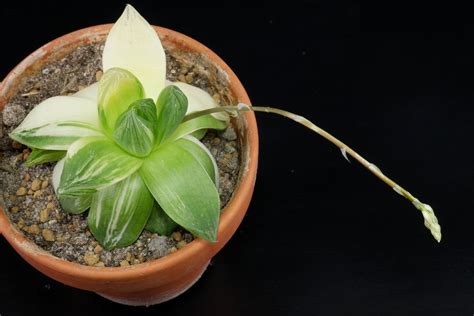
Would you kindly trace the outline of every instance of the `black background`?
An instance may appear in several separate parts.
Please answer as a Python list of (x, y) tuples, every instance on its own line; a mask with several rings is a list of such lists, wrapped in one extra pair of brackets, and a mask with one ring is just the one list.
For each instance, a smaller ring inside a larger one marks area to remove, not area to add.
[[(298, 8), (236, 8), (215, 9), (199, 8), (188, 9), (164, 8), (158, 1), (134, 5), (150, 22), (182, 32), (202, 42), (223, 58), (240, 77), (254, 105), (272, 105), (304, 115), (346, 142), (423, 201), (433, 205), (443, 229), (443, 241), (438, 245), (424, 227), (421, 214), (406, 201), (356, 163), (348, 164), (335, 147), (293, 122), (268, 114), (257, 114), (260, 137), (260, 159), (258, 177), (253, 199), (246, 217), (232, 240), (214, 259), (212, 265), (196, 285), (177, 299), (150, 308), (133, 308), (113, 304), (94, 294), (61, 285), (37, 272), (19, 257), (4, 240), (0, 238), (0, 316), (45, 314), (90, 315), (94, 314), (213, 315), (252, 315), (257, 313), (272, 315), (472, 315), (474, 311), (474, 269), (472, 136), (474, 129), (474, 29), (466, 8), (424, 8), (414, 11), (412, 7), (363, 8), (357, 4), (320, 4)], [(41, 45), (63, 34), (83, 27), (116, 21), (124, 4), (102, 5), (71, 1), (55, 4), (39, 1), (32, 4), (11, 3), (0, 6), (1, 54), (0, 77), (4, 77), (12, 67)]]

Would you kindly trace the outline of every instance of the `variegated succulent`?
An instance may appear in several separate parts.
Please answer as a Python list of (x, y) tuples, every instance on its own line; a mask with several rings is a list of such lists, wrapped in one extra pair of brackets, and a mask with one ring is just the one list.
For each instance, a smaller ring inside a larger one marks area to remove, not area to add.
[(212, 97), (205, 91), (184, 83), (174, 83), (165, 81), (166, 61), (165, 53), (157, 33), (135, 9), (128, 5), (123, 14), (110, 31), (105, 44), (103, 55), (104, 74), (99, 82), (88, 87), (71, 96), (58, 96), (50, 98), (36, 106), (16, 129), (10, 135), (13, 139), (32, 148), (32, 152), (26, 164), (30, 165), (59, 160), (54, 169), (53, 183), (62, 208), (68, 212), (78, 214), (89, 209), (88, 222), (89, 229), (100, 243), (108, 249), (129, 245), (138, 238), (144, 227), (153, 232), (169, 234), (178, 224), (195, 235), (211, 241), (216, 241), (220, 210), (217, 165), (207, 148), (195, 137), (197, 132), (207, 129), (224, 129), (227, 125), (228, 115), (224, 113), (205, 115), (183, 122), (185, 114), (218, 106)]
[(243, 111), (255, 111), (279, 114), (305, 126), (337, 146), (348, 161), (350, 155), (399, 194), (409, 200), (423, 215), (425, 225), (437, 241), (441, 241), (441, 228), (431, 206), (423, 203), (388, 177), (379, 169), (341, 141), (303, 117), (283, 110), (267, 107), (253, 107), (243, 104), (235, 106), (218, 106), (210, 95), (198, 88), (181, 82), (170, 83), (165, 80), (166, 62), (165, 53), (156, 32), (129, 4), (109, 33), (103, 53), (103, 67), (105, 72), (99, 83), (91, 85), (72, 96), (59, 96), (48, 99), (35, 107), (20, 125), (11, 134), (12, 139), (33, 148), (26, 164), (30, 165), (59, 160), (53, 172), (53, 183), (61, 205), (66, 211), (77, 214), (89, 209), (88, 224), (91, 231), (101, 244), (108, 249), (129, 245), (136, 240), (144, 228), (163, 234), (170, 234), (178, 224), (195, 235), (210, 241), (216, 241), (220, 210), (218, 190), (218, 169), (212, 156), (196, 136), (206, 129), (224, 129), (228, 122), (228, 114), (236, 114)]

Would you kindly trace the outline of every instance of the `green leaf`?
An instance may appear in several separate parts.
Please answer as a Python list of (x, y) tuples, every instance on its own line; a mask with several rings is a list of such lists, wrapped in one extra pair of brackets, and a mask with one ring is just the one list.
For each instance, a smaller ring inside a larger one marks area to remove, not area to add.
[(159, 205), (155, 202), (150, 216), (146, 225), (145, 229), (153, 233), (155, 233), (168, 236), (171, 235), (178, 226), (163, 210)]
[(80, 214), (84, 212), (90, 208), (92, 200), (92, 194), (86, 194), (84, 195), (58, 195), (58, 199), (62, 208), (67, 212), (73, 214)]
[(66, 152), (67, 151), (56, 151), (33, 148), (25, 163), (26, 168), (27, 167), (31, 167), (40, 164), (57, 161), (61, 159), (65, 156)]
[(116, 67), (127, 69), (135, 75), (144, 86), (146, 97), (156, 100), (160, 91), (164, 88), (166, 72), (166, 56), (158, 35), (152, 26), (131, 6), (127, 5), (122, 15), (113, 26), (108, 35), (104, 48), (103, 55), (103, 69), (106, 70)]
[(58, 189), (62, 172), (64, 167), (65, 158), (62, 158), (56, 165), (53, 170), (52, 181), (53, 187), (57, 195), (62, 208), (67, 212), (74, 214), (78, 214), (82, 213), (90, 207), (92, 198), (92, 194), (87, 194), (75, 196), (71, 195), (71, 196), (58, 195)]
[(116, 128), (113, 134), (113, 138), (120, 147), (131, 154), (140, 157), (147, 156), (153, 148), (157, 134), (157, 110), (154, 101), (151, 99), (142, 99), (134, 102), (127, 111), (122, 114), (118, 119), (116, 124)]
[(121, 114), (126, 111), (134, 101), (144, 98), (144, 91), (141, 83), (132, 73), (127, 70), (119, 68), (112, 68), (106, 71), (99, 82), (98, 101), (99, 111), (99, 115), (103, 128), (110, 132), (114, 131), (116, 121)]
[(195, 235), (210, 241), (216, 242), (220, 211), (219, 195), (215, 185), (199, 161), (185, 149), (175, 144), (166, 144), (149, 156), (144, 162), (140, 170), (140, 174), (155, 199), (171, 219)]
[(206, 171), (216, 186), (218, 186), (219, 182), (219, 173), (217, 164), (214, 158), (210, 152), (205, 145), (195, 138), (189, 135), (176, 141), (175, 144), (181, 147), (190, 153), (201, 165)]
[(10, 137), (15, 140), (29, 147), (48, 150), (67, 150), (70, 145), (79, 138), (91, 136), (101, 136), (100, 127), (96, 104), (92, 101), (84, 98), (68, 96), (59, 96), (50, 98), (42, 102), (33, 109), (16, 129), (11, 132)]
[(187, 100), (185, 95), (175, 86), (167, 86), (160, 94), (157, 101), (158, 120), (157, 124), (158, 128), (157, 144), (162, 142), (175, 131), (186, 114), (187, 106)]
[(121, 149), (112, 141), (103, 137), (88, 137), (76, 141), (69, 149), (66, 156), (64, 167), (61, 177), (58, 190), (58, 195), (71, 196), (82, 195), (95, 192), (105, 187), (116, 183), (124, 179), (136, 171), (142, 165), (142, 160), (129, 155)]
[(184, 136), (193, 133), (197, 131), (208, 129), (223, 130), (228, 126), (227, 122), (215, 119), (212, 115), (204, 115), (181, 123), (178, 127), (168, 139), (167, 141), (171, 142)]
[(88, 226), (92, 233), (102, 246), (108, 250), (129, 245), (136, 241), (148, 221), (153, 206), (154, 200), (138, 173), (134, 173), (124, 180), (101, 190), (93, 195), (92, 203), (88, 219)]
[[(167, 83), (177, 86), (186, 96), (188, 100), (188, 105), (187, 114), (212, 108), (219, 107), (219, 105), (210, 94), (203, 90), (199, 88), (183, 82), (171, 82)], [(229, 115), (224, 112), (211, 114), (217, 119), (225, 121), (229, 121)]]
[(207, 131), (207, 129), (202, 129), (191, 133), (190, 135), (194, 137), (199, 140), (201, 140), (206, 135)]

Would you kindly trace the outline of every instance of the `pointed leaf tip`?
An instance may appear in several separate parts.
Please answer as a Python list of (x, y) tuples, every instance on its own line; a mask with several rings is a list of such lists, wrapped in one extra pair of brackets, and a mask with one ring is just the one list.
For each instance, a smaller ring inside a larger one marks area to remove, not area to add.
[(144, 97), (144, 92), (143, 87), (139, 80), (130, 72), (124, 69), (118, 68), (111, 68), (104, 73), (99, 83), (98, 104), (99, 118), (104, 129), (111, 132), (115, 129), (116, 122), (119, 116), (126, 111), (133, 102)]
[(187, 111), (188, 103), (186, 96), (184, 94), (177, 86), (171, 85), (162, 90), (157, 101), (157, 111), (158, 115), (157, 122), (158, 129), (157, 142), (158, 144), (162, 142), (172, 134), (178, 127), (181, 123)]
[(130, 154), (140, 157), (145, 157), (150, 153), (154, 146), (157, 135), (157, 112), (155, 104), (152, 99), (143, 99), (134, 102), (127, 111), (123, 113), (118, 119), (116, 123), (116, 127), (113, 136), (114, 139), (119, 146)]
[(131, 5), (126, 5), (124, 12), (111, 29), (108, 36), (104, 47), (103, 58), (103, 67), (104, 71), (116, 67), (126, 69), (134, 74), (140, 81), (143, 85), (145, 90), (145, 96), (155, 100), (165, 84), (166, 68), (166, 56), (160, 40), (155, 30)]

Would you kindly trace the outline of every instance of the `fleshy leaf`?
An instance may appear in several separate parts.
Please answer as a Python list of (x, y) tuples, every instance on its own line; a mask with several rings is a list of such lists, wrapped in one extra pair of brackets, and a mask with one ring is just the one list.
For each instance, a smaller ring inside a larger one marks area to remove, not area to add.
[(11, 138), (23, 144), (33, 148), (52, 150), (67, 150), (70, 145), (79, 138), (91, 136), (101, 136), (96, 104), (88, 99), (69, 96), (58, 96), (47, 99), (36, 106), (27, 116), (23, 121), (10, 135)]
[(197, 117), (187, 121), (181, 123), (178, 127), (168, 139), (168, 141), (173, 141), (180, 138), (184, 136), (201, 130), (207, 129), (224, 130), (227, 126), (227, 122), (215, 119), (212, 115), (205, 115), (203, 116)]
[(206, 171), (211, 179), (213, 180), (215, 185), (218, 186), (219, 182), (219, 173), (217, 164), (214, 158), (208, 149), (199, 140), (189, 135), (176, 141), (175, 144), (181, 147), (187, 151), (194, 156), (194, 157), (201, 165)]
[(73, 96), (76, 97), (84, 98), (92, 101), (96, 103), (97, 105), (98, 96), (99, 82), (96, 82), (79, 91), (74, 94)]
[(68, 150), (58, 190), (58, 194), (64, 196), (73, 196), (82, 195), (95, 192), (105, 187), (116, 183), (124, 179), (141, 167), (142, 160), (131, 156), (118, 147), (114, 142), (104, 137), (88, 137), (76, 141)]
[(174, 132), (177, 128), (186, 114), (187, 106), (187, 100), (185, 95), (175, 86), (167, 86), (160, 94), (157, 101), (157, 105), (158, 119), (157, 123), (158, 127), (157, 143), (159, 144)]
[(108, 35), (105, 45), (103, 55), (103, 67), (104, 71), (116, 67), (126, 69), (133, 73), (140, 81), (143, 85), (145, 90), (145, 96), (156, 100), (160, 92), (165, 87), (166, 65), (166, 58), (165, 53), (159, 38), (156, 32), (153, 28), (131, 5), (127, 5), (122, 15), (114, 25)]
[(144, 162), (140, 171), (142, 178), (155, 199), (171, 219), (195, 235), (210, 241), (216, 242), (220, 211), (219, 195), (215, 185), (199, 161), (185, 149), (174, 144), (166, 144), (149, 156)]
[[(218, 107), (219, 105), (210, 94), (203, 90), (199, 88), (189, 84), (182, 82), (169, 82), (168, 84), (176, 85), (186, 96), (188, 100), (188, 107), (187, 114), (211, 108)], [(229, 115), (224, 112), (211, 114), (217, 119), (225, 121), (229, 121)]]
[(155, 233), (168, 236), (171, 235), (178, 226), (178, 224), (173, 221), (163, 210), (159, 205), (155, 202), (150, 216), (146, 225), (145, 229), (153, 233)]
[(25, 166), (30, 167), (40, 164), (57, 161), (62, 159), (65, 155), (67, 151), (56, 151), (33, 148), (25, 163)]
[(113, 137), (117, 144), (123, 149), (133, 155), (141, 157), (148, 155), (153, 148), (157, 134), (157, 109), (153, 100), (151, 99), (142, 99), (134, 102), (127, 111), (120, 116), (117, 121)]
[(99, 191), (93, 195), (92, 203), (88, 218), (88, 226), (95, 237), (100, 243), (105, 248), (109, 250), (119, 247), (124, 247), (129, 245), (136, 241), (146, 224), (152, 210), (154, 200), (138, 173), (134, 173), (127, 178), (113, 185)]
[(201, 140), (206, 135), (207, 131), (207, 129), (202, 129), (191, 133), (190, 135), (194, 137), (199, 140)]
[(75, 196), (63, 196), (58, 194), (58, 189), (62, 172), (64, 167), (65, 158), (62, 158), (56, 165), (53, 170), (52, 180), (53, 186), (62, 208), (67, 212), (74, 214), (80, 214), (86, 210), (90, 207), (92, 198), (92, 194), (87, 194)]
[(143, 87), (139, 80), (130, 72), (127, 70), (119, 68), (112, 68), (104, 73), (99, 83), (98, 97), (99, 117), (103, 127), (108, 131), (113, 131), (115, 127), (116, 121), (121, 114), (125, 112), (134, 101), (144, 98), (144, 92)]

